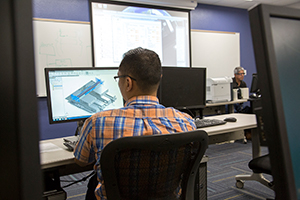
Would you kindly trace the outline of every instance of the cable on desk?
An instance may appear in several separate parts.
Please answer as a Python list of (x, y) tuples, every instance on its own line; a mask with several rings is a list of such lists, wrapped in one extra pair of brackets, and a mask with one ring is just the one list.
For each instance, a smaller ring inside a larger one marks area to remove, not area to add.
[(189, 109), (187, 107), (186, 109), (194, 119), (195, 116), (194, 113)]
[(88, 180), (87, 179), (95, 174), (95, 171), (94, 171), (87, 176), (82, 178), (82, 179), (75, 181), (74, 182), (72, 181), (65, 180), (61, 180), (61, 182), (72, 182), (72, 183), (69, 184), (62, 187), (63, 188), (65, 188), (77, 183), (84, 181)]
[(189, 114), (193, 119), (195, 116), (195, 115), (190, 109), (186, 108), (182, 109), (179, 110), (183, 112), (186, 111), (188, 111), (185, 113)]

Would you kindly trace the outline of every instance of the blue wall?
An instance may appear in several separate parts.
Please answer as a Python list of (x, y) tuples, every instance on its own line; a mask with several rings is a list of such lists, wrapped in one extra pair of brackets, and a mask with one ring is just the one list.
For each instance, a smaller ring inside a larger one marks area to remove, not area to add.
[[(256, 72), (252, 41), (248, 14), (247, 10), (242, 9), (214, 6), (202, 4), (198, 4), (197, 8), (191, 12), (191, 29), (212, 30), (217, 31), (240, 32), (240, 52), (241, 64), (247, 71), (248, 76), (245, 76), (245, 80), (248, 86), (251, 86), (252, 73)], [(89, 7), (88, 0), (33, 0), (33, 17), (38, 18), (60, 19), (64, 20), (85, 21), (89, 21)], [(41, 140), (67, 136), (74, 135), (76, 128), (76, 123), (64, 123), (51, 125), (49, 124), (46, 98), (38, 98), (39, 106), (39, 116), (40, 138)]]
[[(202, 4), (198, 4), (197, 8), (191, 12), (191, 29), (197, 29), (218, 31), (239, 32), (240, 34), (240, 61), (241, 66), (247, 70), (247, 76), (245, 76), (244, 80), (249, 88), (251, 86), (252, 74), (256, 72), (256, 68), (253, 49), (249, 18), (248, 15), (248, 11), (244, 9), (230, 8), (228, 7), (214, 6)], [(233, 68), (232, 73), (233, 75)]]
[(89, 1), (87, 0), (32, 0), (33, 10), (33, 17), (38, 18), (58, 19), (65, 20), (82, 21), (89, 22)]

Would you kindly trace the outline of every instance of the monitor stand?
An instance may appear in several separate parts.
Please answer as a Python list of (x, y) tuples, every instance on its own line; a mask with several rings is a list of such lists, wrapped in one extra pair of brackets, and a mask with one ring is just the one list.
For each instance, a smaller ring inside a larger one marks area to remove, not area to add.
[(77, 127), (75, 132), (75, 136), (78, 136), (81, 132), (81, 130), (85, 120), (79, 120), (81, 121), (77, 121)]

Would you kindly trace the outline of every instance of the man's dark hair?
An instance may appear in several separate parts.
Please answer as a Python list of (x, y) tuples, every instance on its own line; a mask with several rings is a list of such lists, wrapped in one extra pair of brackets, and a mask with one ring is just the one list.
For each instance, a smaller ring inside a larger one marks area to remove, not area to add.
[(119, 67), (119, 71), (124, 75), (129, 75), (136, 79), (139, 88), (143, 91), (148, 92), (154, 90), (152, 89), (157, 89), (158, 86), (161, 78), (162, 69), (161, 67), (161, 63), (159, 57), (154, 51), (139, 47), (134, 49), (130, 50), (124, 54), (123, 59)]

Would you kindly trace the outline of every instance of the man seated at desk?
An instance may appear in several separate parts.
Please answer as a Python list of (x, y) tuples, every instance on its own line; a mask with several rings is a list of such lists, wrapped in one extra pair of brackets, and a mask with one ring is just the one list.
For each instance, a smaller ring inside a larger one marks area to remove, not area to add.
[[(247, 84), (243, 81), (245, 74), (245, 69), (242, 67), (239, 66), (234, 69), (234, 74), (232, 86), (234, 90), (235, 89), (246, 88), (247, 86)], [(244, 107), (243, 103), (238, 103), (234, 105), (235, 112), (240, 113), (251, 113), (251, 110), (249, 106), (246, 106)], [(245, 130), (245, 136), (247, 139), (251, 139), (251, 130), (247, 130), (249, 129)], [(245, 143), (248, 141), (244, 140), (244, 144)]]
[[(240, 87), (241, 88), (246, 88), (247, 86), (245, 82), (243, 80), (245, 75), (245, 71), (244, 68), (239, 66), (234, 69), (234, 77), (231, 79), (233, 80), (232, 87), (234, 89), (238, 89), (239, 92), (237, 93), (241, 93)], [(234, 107), (235, 111), (239, 113), (250, 113), (250, 108), (249, 106), (243, 107), (243, 103), (237, 103), (239, 104), (235, 104)]]
[(243, 81), (245, 73), (245, 72), (244, 68), (239, 66), (240, 67), (236, 67), (234, 70), (234, 77), (232, 78), (233, 80), (233, 89), (244, 88), (248, 87), (247, 86), (245, 82)]
[(118, 82), (119, 88), (125, 101), (125, 107), (119, 109), (109, 110), (97, 113), (86, 120), (81, 132), (79, 140), (74, 150), (75, 162), (82, 166), (95, 162), (94, 169), (96, 171), (97, 179), (91, 179), (88, 186), (88, 190), (86, 195), (86, 199), (106, 199), (104, 186), (101, 174), (101, 170), (99, 165), (101, 150), (111, 141), (121, 137), (143, 135), (164, 134), (177, 132), (190, 131), (196, 129), (193, 119), (187, 114), (181, 112), (173, 108), (166, 108), (160, 105), (156, 96), (162, 73), (161, 63), (157, 54), (153, 51), (141, 48), (136, 48), (125, 53), (118, 70), (118, 75), (114, 77)]

